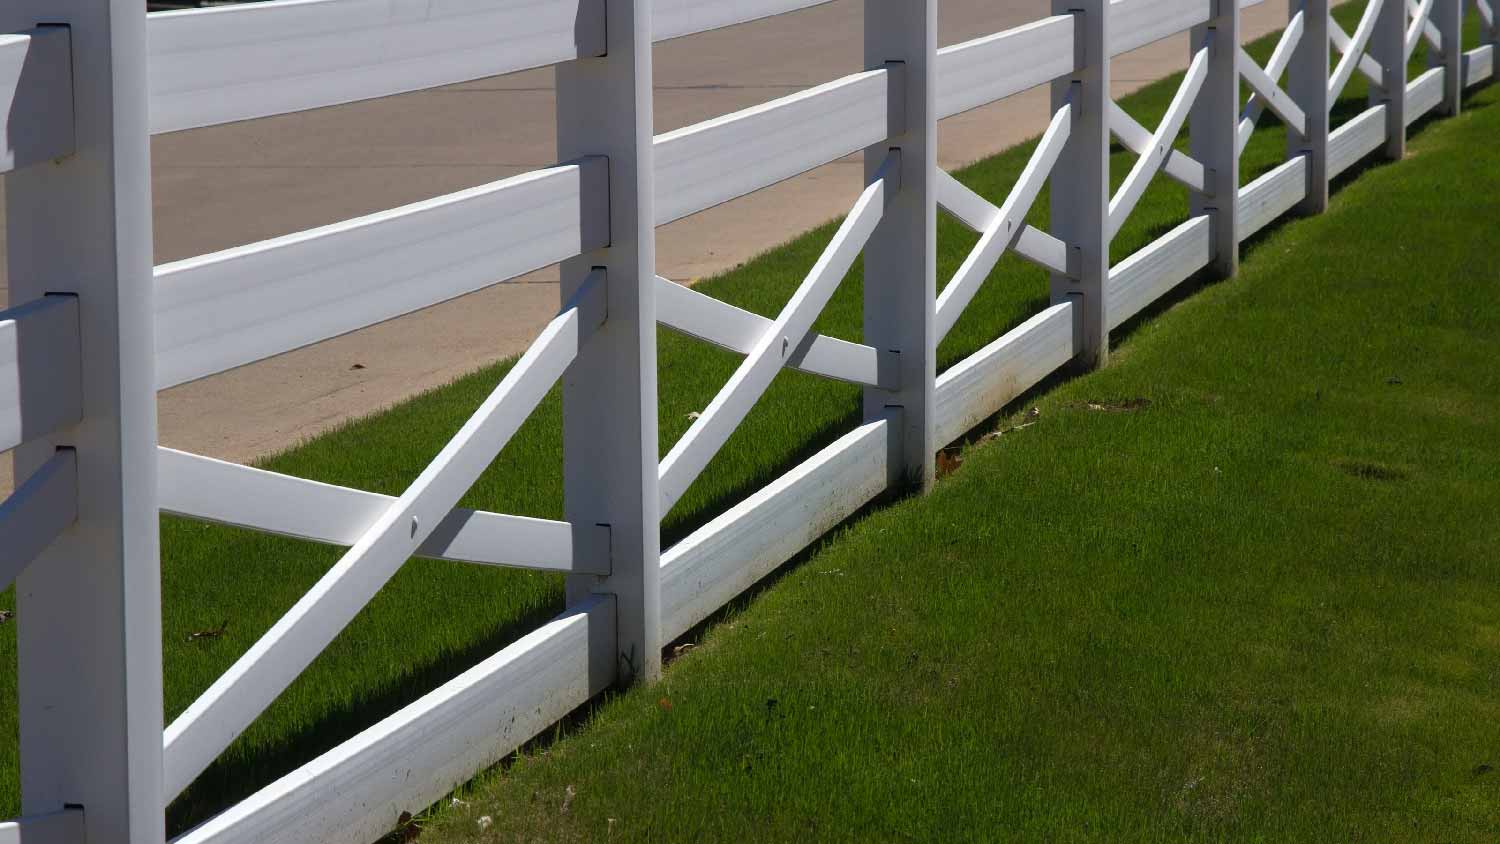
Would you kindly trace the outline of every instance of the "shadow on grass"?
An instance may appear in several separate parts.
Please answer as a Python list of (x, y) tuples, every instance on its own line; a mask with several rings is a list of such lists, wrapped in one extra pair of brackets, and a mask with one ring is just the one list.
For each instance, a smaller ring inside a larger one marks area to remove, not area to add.
[(548, 621), (565, 609), (560, 599), (553, 605), (540, 607), (512, 621), (494, 628), (486, 636), (437, 660), (418, 665), (386, 685), (374, 689), (340, 709), (297, 732), (286, 735), (277, 742), (257, 747), (251, 757), (221, 756), (167, 809), (168, 834), (177, 835), (204, 821), (280, 777), (319, 756), (442, 685)]

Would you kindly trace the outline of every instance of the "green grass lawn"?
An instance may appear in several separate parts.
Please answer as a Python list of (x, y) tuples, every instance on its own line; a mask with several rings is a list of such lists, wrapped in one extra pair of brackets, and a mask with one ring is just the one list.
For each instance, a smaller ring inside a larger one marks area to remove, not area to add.
[[(194, 786), (170, 808), (169, 825), (181, 830), (340, 742), (509, 643), (562, 608), (561, 580), (556, 576), (418, 559), (409, 563), (314, 664)], [(163, 581), (166, 713), (169, 720), (178, 714), (262, 634), (339, 556), (342, 551), (291, 540), (170, 518), (163, 522)], [(858, 389), (793, 372), (781, 374), (763, 400), (663, 524), (663, 541), (666, 546), (848, 429), (858, 417)], [(486, 369), (383, 413), (354, 423), (260, 464), (274, 470), (330, 482), (394, 494), (410, 483), (507, 370), (507, 363)], [(561, 476), (560, 403), (554, 392), (465, 499), (465, 506), (558, 519), (562, 510)], [(1046, 275), (1014, 258), (1006, 257), (940, 348), (940, 368), (952, 364), (1045, 306)], [(687, 429), (690, 412), (703, 408), (732, 372), (739, 358), (664, 331), (659, 345), (662, 453)], [(774, 314), (787, 299), (834, 231), (832, 222), (733, 271), (704, 282), (698, 289), (759, 313)], [(1005, 463), (993, 468), (996, 482), (1004, 483), (978, 528), (1004, 538), (1004, 546), (1053, 563), (1060, 537), (1040, 541), (1025, 536), (1017, 525), (1048, 526), (1046, 533), (1061, 533), (1060, 524), (1074, 522), (1075, 513), (1015, 499), (1049, 491), (1050, 485), (1029, 489), (1041, 475), (1037, 466), (1023, 468)], [(0, 677), (0, 816), (14, 814), (17, 808), (14, 622), (0, 626)], [(1160, 176), (1113, 244), (1116, 261), (1126, 256), (1185, 218), (1186, 202), (1182, 189)], [(1063, 396), (1076, 385), (1049, 400), (1045, 426), (1026, 432), (1060, 437), (1049, 458), (1036, 458), (1060, 471), (1070, 460), (1087, 459), (1102, 467), (1124, 457), (1109, 449), (1097, 453), (1088, 414), (1069, 424)], [(966, 183), (998, 204), (1010, 187), (1031, 149), (1027, 144), (958, 173)], [(817, 324), (818, 331), (854, 340), (860, 339), (860, 266), (856, 266)], [(1281, 161), (1283, 142), (1280, 127), (1268, 116), (1246, 151), (1242, 165), (1246, 180)], [(939, 279), (950, 278), (976, 239), (946, 217), (940, 220)], [(951, 582), (950, 567), (928, 575), (934, 590), (923, 605), (947, 618), (949, 601), (953, 612), (941, 635), (961, 636), (963, 600), (941, 584)], [(1122, 102), (1143, 124), (1154, 125), (1175, 90), (1176, 78), (1152, 86)], [(1099, 527), (1091, 537), (1117, 556), (1160, 562), (1161, 549), (1138, 539), (1120, 546)], [(862, 738), (873, 747), (885, 747), (916, 764), (930, 749), (896, 734), (872, 732)], [(1149, 413), (1108, 415), (1108, 420), (1128, 427), (1171, 417), (1172, 393), (1148, 390), (1155, 402)], [(894, 515), (915, 507), (937, 507), (965, 479), (984, 470), (966, 467), (931, 503), (913, 502), (861, 524), (859, 531), (875, 530), (869, 524), (893, 524)], [(1234, 366), (1229, 376), (1236, 385), (1251, 377), (1245, 369), (1270, 353), (1236, 350), (1214, 352), (1218, 366)], [(1101, 600), (1131, 586), (1122, 572), (1087, 581), (1086, 592)], [(1120, 372), (1143, 370), (1145, 376), (1166, 378), (1159, 364), (1141, 365), (1129, 360), (1148, 345), (1144, 337), (1125, 345)], [(1149, 508), (1167, 505), (1158, 495), (1129, 497), (1131, 515), (1147, 527), (1157, 523)], [(1427, 264), (1435, 296), (1461, 286), (1459, 276)], [(877, 581), (871, 581), (870, 600), (900, 624), (901, 599), (878, 593)], [(612, 716), (626, 730), (636, 696), (628, 696), (610, 708), (599, 728), (603, 731)], [(870, 640), (863, 657), (881, 671), (890, 656), (873, 647), (885, 632), (872, 630), (857, 638)], [(1363, 86), (1357, 76), (1339, 109), (1340, 120), (1362, 108)], [(1265, 241), (1247, 264), (1247, 278), (1254, 262), (1266, 262), (1275, 242), (1293, 236), (1290, 230)], [(1074, 591), (1079, 576), (1060, 569), (1047, 591)], [(875, 554), (851, 538), (851, 550), (838, 553), (868, 554), (871, 563), (897, 559), (884, 551)], [(1451, 192), (1432, 198), (1445, 213), (1434, 218), (1454, 222)], [(787, 679), (775, 658), (766, 655), (765, 682)], [(1438, 356), (1429, 364), (1444, 372), (1468, 367), (1457, 359)], [(1115, 179), (1122, 179), (1134, 158), (1123, 153), (1114, 156)], [(685, 681), (696, 658), (670, 673), (669, 687)], [(1378, 487), (1404, 500), (1419, 493), (1395, 483)], [(969, 613), (966, 621), (975, 630), (994, 630), (994, 622)], [(1259, 534), (1239, 540), (1274, 557), (1271, 546), (1255, 546), (1271, 539)], [(1028, 688), (1014, 688), (1014, 693), (1030, 702), (1041, 678), (1032, 678)], [(1274, 42), (1265, 39), (1252, 46), (1251, 53), (1264, 60)], [(1351, 350), (1331, 343), (1321, 352), (1336, 361)], [(193, 632), (218, 628), (228, 622), (218, 638), (189, 638)], [(856, 673), (829, 665), (831, 683), (839, 675), (852, 682)], [(1045, 194), (1033, 215), (1033, 223), (1046, 224)], [(14, 591), (0, 593), (0, 608), (14, 609)], [(744, 754), (780, 753), (771, 744), (745, 749)], [(908, 530), (925, 530), (932, 517), (916, 516)], [(1319, 300), (1318, 307), (1374, 307), (1363, 301), (1357, 306)], [(638, 833), (650, 826), (642, 816), (634, 816), (631, 828)], [(847, 645), (832, 644), (829, 651), (852, 660)], [(919, 802), (905, 807), (913, 822), (920, 821)], [(847, 748), (851, 765), (868, 748)], [(1035, 698), (1036, 705), (1062, 706), (1060, 699)], [(621, 773), (636, 769), (637, 762), (616, 761)], [(1342, 8), (1337, 15), (1352, 27), (1353, 11)], [(502, 778), (496, 799), (503, 799), (511, 780)], [(1223, 324), (1208, 327), (1211, 338), (1221, 339)], [(852, 802), (861, 803), (876, 793), (850, 794)], [(990, 587), (992, 602), (1011, 592)], [(835, 625), (853, 619), (853, 615), (823, 619)], [(1250, 509), (1265, 520), (1267, 503)], [(1112, 369), (1094, 379), (1123, 378)], [(814, 800), (821, 792), (812, 789), (798, 799)], [(1420, 240), (1413, 238), (1409, 257), (1415, 259)], [(997, 561), (983, 569), (1004, 570), (1007, 562)], [(1257, 315), (1235, 311), (1235, 323)], [(1080, 686), (1076, 693), (1089, 697), (1098, 691)], [(558, 746), (576, 754), (577, 740)], [(1102, 515), (1100, 505), (1076, 513)], [(1418, 385), (1400, 395), (1422, 396)], [(1457, 231), (1481, 232), (1478, 222)], [(1226, 579), (1222, 588), (1226, 597), (1235, 591)], [(1185, 347), (1195, 359), (1205, 349)], [(1170, 732), (1172, 725), (1161, 721), (1155, 728)], [(801, 635), (790, 628), (774, 637)], [(777, 718), (798, 715), (784, 707)], [(575, 819), (580, 823), (592, 816), (580, 811)], [(1147, 323), (1146, 335), (1157, 331), (1156, 323)], [(1369, 179), (1390, 175), (1382, 170), (1370, 174)], [(1472, 528), (1465, 534), (1482, 547)], [(984, 573), (965, 569), (969, 580)], [(892, 666), (904, 665), (905, 650)], [(1217, 289), (1203, 299), (1227, 294)], [(1181, 542), (1199, 543), (1191, 536), (1183, 536)], [(1156, 600), (1162, 596), (1142, 596), (1138, 601)], [(1187, 435), (1177, 425), (1172, 426), (1177, 436)], [(1159, 454), (1144, 464), (1171, 457)], [(955, 519), (963, 505), (952, 504)], [(1215, 392), (1230, 397), (1229, 386)], [(969, 680), (978, 681), (985, 675), (969, 674)], [(775, 612), (772, 600), (762, 612)], [(508, 824), (515, 810), (504, 810)], [(1466, 120), (1483, 120), (1483, 111)], [(1349, 292), (1342, 284), (1329, 291)], [(593, 829), (577, 826), (580, 836)], [(1353, 202), (1340, 196), (1339, 207)], [(514, 775), (531, 770), (523, 764)], [(1131, 531), (1123, 520), (1116, 527)], [(720, 788), (705, 781), (701, 788)], [(590, 798), (587, 806), (603, 806)], [(941, 687), (927, 690), (941, 696)], [(885, 692), (866, 691), (877, 698)], [(1178, 500), (1176, 490), (1166, 500)], [(850, 605), (850, 611), (870, 608)], [(1371, 341), (1362, 331), (1360, 342)], [(1079, 384), (1104, 383), (1091, 379)], [(1457, 512), (1445, 505), (1443, 513)], [(923, 797), (917, 791), (905, 797)], [(640, 765), (651, 758), (642, 754)]]

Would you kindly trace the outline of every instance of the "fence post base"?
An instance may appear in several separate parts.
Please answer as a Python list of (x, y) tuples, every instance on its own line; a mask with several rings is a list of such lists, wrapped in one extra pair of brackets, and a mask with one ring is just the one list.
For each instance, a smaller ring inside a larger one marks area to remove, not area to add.
[(1308, 180), (1306, 195), (1297, 207), (1298, 212), (1307, 215), (1323, 213), (1328, 205), (1328, 186), (1327, 155), (1331, 104), (1328, 89), (1330, 69), (1329, 0), (1304, 0), (1302, 7), (1304, 18), (1304, 31), (1288, 67), (1288, 94), (1307, 117), (1307, 129), (1305, 135), (1289, 128), (1287, 132), (1287, 157), (1306, 156)]
[(563, 161), (594, 154), (608, 157), (608, 195), (584, 199), (608, 203), (609, 246), (562, 262), (561, 297), (566, 302), (595, 268), (604, 268), (607, 287), (607, 319), (581, 350), (563, 378), (565, 513), (577, 533), (597, 531), (600, 524), (608, 526), (611, 575), (570, 575), (566, 583), (570, 605), (598, 592), (616, 597), (617, 636), (614, 648), (620, 682), (653, 681), (660, 677), (661, 661), (657, 382), (656, 356), (651, 17), (651, 0), (611, 0), (607, 4), (607, 55), (557, 65), (558, 153)]
[(1380, 85), (1370, 85), (1367, 103), (1371, 106), (1384, 105), (1386, 109), (1386, 139), (1383, 149), (1383, 156), (1390, 160), (1399, 160), (1404, 157), (1406, 141), (1405, 94), (1407, 79), (1404, 45), (1407, 16), (1404, 0), (1387, 0), (1381, 8), (1370, 43), (1369, 53), (1382, 67), (1382, 80)]
[(1190, 155), (1205, 167), (1205, 191), (1190, 193), (1190, 209), (1193, 216), (1210, 214), (1212, 246), (1211, 273), (1220, 278), (1231, 278), (1237, 274), (1239, 259), (1237, 231), (1239, 176), (1238, 128), (1239, 123), (1240, 79), (1237, 63), (1239, 39), (1239, 8), (1236, 0), (1215, 0), (1215, 15), (1206, 23), (1191, 30), (1190, 50), (1194, 51), (1211, 37), (1207, 78), (1189, 115)]
[(1432, 20), (1439, 32), (1442, 46), (1441, 51), (1428, 49), (1428, 65), (1444, 67), (1443, 101), (1439, 107), (1439, 113), (1449, 116), (1457, 116), (1461, 110), (1462, 93), (1464, 85), (1463, 74), (1462, 22), (1464, 0), (1435, 0), (1431, 13)]
[(935, 479), (934, 390), (936, 375), (935, 305), (936, 299), (936, 0), (865, 0), (865, 55), (867, 69), (891, 68), (892, 81), (891, 109), (891, 137), (864, 150), (865, 180), (871, 181), (892, 150), (900, 150), (899, 189), (888, 196), (884, 215), (864, 249), (864, 342), (883, 353), (894, 352), (899, 364), (899, 387), (893, 391), (867, 387), (864, 394), (864, 419), (868, 422), (889, 417), (897, 427), (892, 428), (893, 454), (889, 472), (892, 486), (910, 483), (925, 492)]
[(1073, 75), (1055, 80), (1051, 87), (1051, 107), (1053, 114), (1066, 105), (1072, 105), (1072, 131), (1051, 175), (1050, 230), (1077, 255), (1077, 277), (1055, 272), (1050, 275), (1051, 303), (1073, 302), (1075, 322), (1074, 367), (1083, 371), (1107, 365), (1109, 354), (1109, 323), (1106, 290), (1109, 268), (1110, 238), (1108, 234), (1110, 191), (1109, 149), (1111, 140), (1108, 120), (1110, 101), (1109, 0), (1053, 0), (1053, 14), (1072, 14), (1075, 19), (1075, 54), (1079, 58)]

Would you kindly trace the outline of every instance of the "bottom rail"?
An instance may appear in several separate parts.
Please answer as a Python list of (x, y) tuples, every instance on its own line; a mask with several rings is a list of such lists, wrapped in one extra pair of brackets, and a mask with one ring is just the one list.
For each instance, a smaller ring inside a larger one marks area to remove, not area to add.
[(1212, 257), (1211, 223), (1206, 214), (1188, 220), (1139, 250), (1110, 270), (1106, 286), (1107, 312), (1111, 329), (1119, 326), (1208, 264)]
[(396, 827), (402, 811), (418, 813), (482, 770), (494, 764), (612, 683), (615, 676), (615, 611), (612, 597), (598, 595), (581, 603), (432, 692), (175, 840), (174, 844), (369, 844)]
[(1494, 45), (1485, 45), (1478, 48), (1464, 52), (1462, 59), (1462, 68), (1464, 87), (1473, 86), (1491, 78), (1494, 73)]
[(1437, 107), (1443, 100), (1444, 79), (1445, 69), (1439, 66), (1428, 70), (1407, 84), (1405, 121), (1409, 127), (1428, 112)]
[(1307, 159), (1303, 156), (1297, 156), (1265, 173), (1240, 189), (1238, 199), (1238, 222), (1237, 239), (1243, 242), (1295, 206), (1307, 195)]
[(688, 536), (662, 555), (661, 596), (663, 641), (675, 640), (886, 490), (890, 423), (884, 420), (862, 425)]
[(952, 442), (1069, 361), (1074, 355), (1074, 308), (1070, 301), (1046, 309), (941, 374), (937, 380), (934, 392), (934, 440), (942, 445)]
[(1383, 146), (1386, 139), (1386, 106), (1382, 104), (1365, 110), (1329, 135), (1327, 151), (1327, 173), (1330, 180), (1336, 177), (1370, 153)]
[(12, 821), (0, 822), (0, 844), (84, 844), (86, 837), (83, 811), (79, 809), (65, 809), (54, 813), (23, 817)]

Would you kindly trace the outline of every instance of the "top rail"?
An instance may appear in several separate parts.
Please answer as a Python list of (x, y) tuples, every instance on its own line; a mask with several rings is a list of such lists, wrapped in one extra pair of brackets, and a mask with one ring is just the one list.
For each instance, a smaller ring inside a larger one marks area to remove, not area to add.
[[(435, 0), (425, 3), (378, 0), (275, 0), (263, 3), (155, 13), (148, 16), (150, 123), (152, 133), (177, 131), (370, 99), (550, 65), (604, 53), (604, 0)], [(831, 0), (663, 0), (655, 7), (653, 41), (666, 40), (823, 4)]]
[(70, 154), (74, 149), (74, 132), (70, 33), (66, 26), (44, 26), (19, 34), (0, 34), (0, 173)]
[(374, 98), (541, 66), (604, 52), (602, 0), (436, 0), (426, 3), (379, 0), (278, 0), (272, 2), (150, 14), (148, 20), (150, 123), (152, 133), (206, 126)]
[(712, 30), (825, 4), (833, 0), (656, 0), (653, 10), (653, 41), (661, 41)]
[(1190, 29), (1209, 20), (1212, 9), (1212, 0), (1112, 0), (1110, 11), (1110, 56), (1121, 54)]
[[(604, 52), (603, 0), (436, 0), (430, 3), (393, 3), (386, 0), (274, 0), (262, 3), (157, 13), (148, 16), (150, 123), (152, 133), (177, 131), (383, 97), (555, 64)], [(1072, 17), (1064, 14), (950, 47), (939, 52), (939, 117), (947, 117), (1045, 82), (1073, 70)], [(831, 0), (661, 0), (653, 13), (653, 41), (662, 41), (825, 4)], [(1113, 0), (1112, 54), (1120, 54), (1208, 21), (1210, 0)]]

